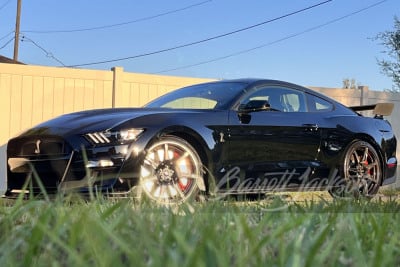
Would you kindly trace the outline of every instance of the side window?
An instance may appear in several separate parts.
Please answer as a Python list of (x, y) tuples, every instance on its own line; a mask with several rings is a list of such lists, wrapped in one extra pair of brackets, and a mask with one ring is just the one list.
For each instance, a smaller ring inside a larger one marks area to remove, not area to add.
[(184, 109), (212, 109), (216, 106), (217, 102), (215, 100), (198, 97), (187, 97), (183, 98), (177, 99), (176, 100), (166, 103), (168, 104), (162, 105), (162, 107), (179, 109), (179, 108)]
[(265, 88), (260, 88), (243, 99), (239, 105), (244, 106), (251, 101), (256, 100), (261, 100), (268, 101), (272, 111), (293, 112), (306, 112), (306, 107), (305, 96), (303, 92), (292, 89), (287, 88), (271, 87), (263, 87)]
[(307, 95), (308, 101), (309, 111), (312, 112), (321, 112), (332, 111), (333, 109), (333, 104), (323, 99), (313, 95)]

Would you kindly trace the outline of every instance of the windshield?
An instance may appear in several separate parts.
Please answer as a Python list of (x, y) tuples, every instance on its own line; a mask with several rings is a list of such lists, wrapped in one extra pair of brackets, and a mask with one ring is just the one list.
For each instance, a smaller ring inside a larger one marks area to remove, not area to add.
[(179, 89), (158, 98), (146, 105), (145, 107), (156, 108), (187, 109), (227, 109), (241, 92), (246, 88), (246, 83), (234, 82), (215, 82), (213, 83), (207, 83), (190, 86)]

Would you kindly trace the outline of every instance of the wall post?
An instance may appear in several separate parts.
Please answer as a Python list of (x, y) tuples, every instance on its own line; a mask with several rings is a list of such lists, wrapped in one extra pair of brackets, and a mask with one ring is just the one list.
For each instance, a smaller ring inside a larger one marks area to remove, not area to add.
[(360, 90), (360, 105), (365, 105), (369, 104), (369, 87), (367, 86), (360, 86), (358, 87)]
[(123, 74), (124, 72), (122, 67), (114, 67), (111, 69), (113, 72), (113, 77), (112, 96), (112, 108), (115, 108), (116, 104), (116, 92), (121, 91), (123, 83)]

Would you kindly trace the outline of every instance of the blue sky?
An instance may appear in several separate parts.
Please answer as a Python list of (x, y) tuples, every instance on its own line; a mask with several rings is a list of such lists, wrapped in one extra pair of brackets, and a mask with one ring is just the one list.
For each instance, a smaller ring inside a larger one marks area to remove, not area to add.
[[(132, 59), (107, 63), (83, 66), (92, 69), (110, 69), (115, 66), (122, 66), (125, 71), (141, 73), (157, 73), (166, 75), (225, 79), (245, 77), (255, 77), (285, 80), (307, 86), (341, 87), (343, 78), (354, 78), (359, 85), (367, 85), (373, 90), (391, 89), (391, 80), (381, 73), (375, 59), (386, 56), (380, 52), (386, 49), (372, 39), (380, 32), (394, 29), (394, 15), (400, 16), (400, 0), (334, 0), (311, 9), (245, 30), (236, 33), (232, 32), (262, 23), (323, 2), (323, 0), (246, 0), (195, 0), (185, 1), (171, 0), (167, 1), (155, 0), (139, 1), (133, 0), (105, 1), (71, 0), (67, 1), (43, 0), (22, 0), (21, 29), (23, 39), (19, 48), (19, 60), (28, 64), (55, 66), (84, 64), (121, 58), (140, 56)], [(9, 57), (13, 56), (12, 32), (15, 26), (16, 0), (0, 0), (0, 54)], [(201, 43), (147, 56), (142, 55), (197, 42)], [(228, 33), (232, 33), (226, 36), (202, 42), (201, 41)], [(105, 26), (101, 29), (84, 30)]]

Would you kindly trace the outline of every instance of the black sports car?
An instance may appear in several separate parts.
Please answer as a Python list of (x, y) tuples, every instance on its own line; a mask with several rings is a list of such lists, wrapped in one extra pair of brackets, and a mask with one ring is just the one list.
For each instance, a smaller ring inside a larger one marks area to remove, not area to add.
[[(6, 196), (11, 197), (23, 193), (37, 194), (75, 191), (83, 193), (100, 192), (115, 196), (142, 195), (159, 203), (181, 203), (200, 194), (207, 196), (258, 194), (279, 190), (316, 190), (327, 189), (333, 196), (358, 195), (370, 197), (376, 194), (381, 185), (394, 182), (396, 174), (396, 141), (390, 123), (382, 117), (389, 115), (393, 108), (392, 104), (380, 104), (349, 108), (323, 95), (306, 88), (282, 81), (254, 79), (241, 79), (219, 81), (195, 85), (176, 90), (153, 101), (142, 108), (121, 108), (84, 111), (60, 116), (32, 128), (8, 142), (7, 155), (8, 171)], [(356, 112), (373, 108), (374, 117), (365, 117)]]

